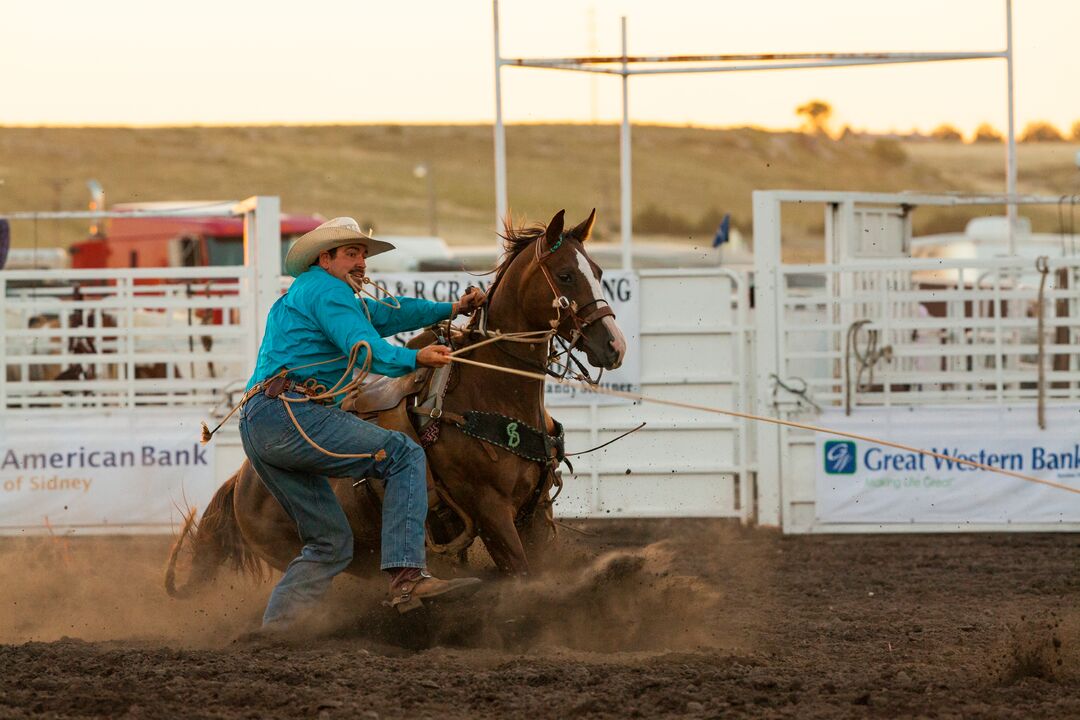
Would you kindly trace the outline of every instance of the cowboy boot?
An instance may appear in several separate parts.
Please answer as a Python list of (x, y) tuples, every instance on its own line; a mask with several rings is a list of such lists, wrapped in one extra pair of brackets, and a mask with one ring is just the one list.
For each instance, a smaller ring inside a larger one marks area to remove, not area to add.
[(389, 600), (385, 604), (396, 609), (402, 614), (422, 607), (422, 600), (445, 596), (452, 596), (444, 599), (459, 599), (464, 595), (476, 590), (480, 582), (480, 578), (458, 578), (450, 580), (444, 580), (433, 577), (425, 569), (415, 568), (402, 568), (396, 572), (390, 583)]

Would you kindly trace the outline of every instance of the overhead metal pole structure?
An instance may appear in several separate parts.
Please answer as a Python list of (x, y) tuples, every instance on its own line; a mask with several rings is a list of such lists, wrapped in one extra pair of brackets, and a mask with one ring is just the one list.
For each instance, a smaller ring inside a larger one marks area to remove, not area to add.
[[(1017, 176), (1014, 123), (1012, 19), (1011, 0), (1006, 0), (1006, 50), (951, 52), (837, 53), (783, 53), (629, 56), (626, 45), (625, 25), (626, 19), (622, 18), (623, 38), (622, 55), (554, 58), (502, 58), (498, 43), (498, 0), (493, 0), (495, 21), (496, 123), (496, 204), (502, 213), (506, 205), (505, 139), (502, 117), (500, 73), (503, 66), (525, 67), (621, 76), (623, 84), (623, 130), (621, 134), (620, 173), (624, 206), (621, 210), (624, 245), (632, 242), (630, 196), (631, 148), (629, 138), (628, 80), (631, 75), (653, 75), (740, 72), (902, 64), (991, 59), (1005, 59), (1007, 66), (1008, 137), (1006, 156), (1006, 204), (1009, 217), (1010, 251), (1015, 254), (1016, 206), (1010, 199), (1016, 196), (1016, 180)], [(631, 252), (624, 246), (624, 267), (630, 267), (625, 256)], [(663, 67), (670, 64), (693, 65), (689, 67)]]
[(1014, 199), (1017, 193), (1017, 169), (1014, 112), (1013, 44), (1012, 31), (1012, 0), (1006, 0), (1006, 44), (1007, 88), (1007, 124), (1006, 193), (1010, 200), (1007, 206), (1008, 242), (1009, 255), (1016, 255), (1017, 207)]
[(631, 149), (631, 130), (628, 99), (629, 73), (628, 75), (626, 16), (621, 19), (622, 75), (622, 123), (620, 137), (620, 178), (621, 198), (620, 202), (621, 224), (621, 266), (624, 271), (632, 268), (632, 182)]
[(494, 140), (495, 163), (496, 205), (496, 232), (502, 231), (500, 224), (506, 216), (508, 207), (505, 133), (502, 114), (501, 79), (501, 69), (503, 61), (500, 52), (498, 0), (493, 0), (494, 38), (495, 98), (495, 117)]

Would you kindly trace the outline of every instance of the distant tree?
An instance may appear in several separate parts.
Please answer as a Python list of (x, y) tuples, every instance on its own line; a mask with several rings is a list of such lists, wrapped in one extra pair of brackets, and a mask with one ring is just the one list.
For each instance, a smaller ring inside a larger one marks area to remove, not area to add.
[(979, 143), (988, 142), (1003, 142), (1003, 136), (992, 126), (988, 123), (983, 122), (976, 129), (973, 138), (973, 142)]
[(1055, 126), (1048, 122), (1044, 121), (1033, 121), (1026, 126), (1020, 138), (1020, 142), (1030, 143), (1033, 142), (1062, 142), (1064, 138), (1061, 133)]
[(931, 132), (931, 137), (937, 140), (953, 142), (957, 142), (962, 140), (962, 135), (958, 129), (951, 125), (947, 124), (941, 124)]
[(1070, 139), (1074, 141), (1080, 141), (1080, 120), (1077, 120), (1072, 124), (1070, 132)]
[(804, 118), (805, 127), (813, 132), (820, 134), (827, 134), (828, 124), (832, 114), (832, 107), (827, 103), (820, 100), (812, 100), (799, 106), (795, 110), (796, 114)]

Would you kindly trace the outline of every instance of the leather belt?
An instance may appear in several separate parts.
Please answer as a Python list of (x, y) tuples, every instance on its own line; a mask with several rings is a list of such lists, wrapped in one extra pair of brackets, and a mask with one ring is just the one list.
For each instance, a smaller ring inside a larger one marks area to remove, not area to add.
[[(325, 387), (316, 385), (314, 380), (309, 380), (303, 383), (287, 377), (279, 375), (262, 382), (262, 391), (268, 398), (276, 398), (286, 392), (296, 392), (312, 398), (325, 392)], [(328, 405), (333, 403), (331, 397), (317, 402)]]

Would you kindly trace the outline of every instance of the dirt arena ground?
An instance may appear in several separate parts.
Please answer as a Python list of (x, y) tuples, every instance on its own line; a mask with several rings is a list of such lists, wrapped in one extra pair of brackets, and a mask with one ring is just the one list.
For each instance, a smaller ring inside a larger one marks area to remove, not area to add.
[(256, 625), (270, 586), (223, 573), (210, 591), (190, 601), (171, 600), (160, 583), (169, 538), (2, 539), (0, 547), (0, 717), (53, 717), (579, 718), (594, 717), (989, 718), (1080, 717), (1080, 576), (1076, 573), (1080, 541), (1068, 534), (785, 537), (714, 521), (612, 522), (575, 525), (591, 534), (563, 531), (563, 564), (541, 580), (488, 586), (468, 605), (447, 605), (401, 618), (378, 606), (375, 591), (350, 578), (338, 579), (326, 606), (326, 625), (317, 638), (286, 643), (235, 641)]

